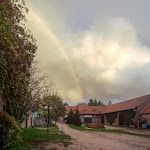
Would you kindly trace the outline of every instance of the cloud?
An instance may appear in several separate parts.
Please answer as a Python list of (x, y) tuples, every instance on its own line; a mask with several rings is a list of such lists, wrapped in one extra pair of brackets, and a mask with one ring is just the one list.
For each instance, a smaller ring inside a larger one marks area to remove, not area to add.
[[(64, 48), (77, 75), (85, 100), (92, 98), (97, 98), (105, 101), (110, 100), (114, 101), (131, 98), (149, 93), (150, 86), (149, 82), (150, 68), (149, 70), (150, 54), (150, 48), (143, 45), (139, 41), (137, 33), (134, 26), (129, 22), (129, 20), (122, 17), (110, 17), (106, 19), (102, 22), (97, 18), (85, 29), (74, 30), (66, 21), (66, 17), (62, 13), (61, 19), (56, 19), (57, 15), (61, 12), (56, 12), (54, 8), (51, 11), (54, 16), (50, 15), (52, 18), (43, 19), (49, 28), (53, 32), (60, 42), (63, 48)], [(29, 13), (28, 20), (29, 20), (27, 25), (30, 29), (37, 40), (38, 49), (37, 54), (37, 58), (41, 63), (41, 68), (46, 72), (53, 75), (56, 85), (59, 89), (59, 91), (64, 99), (69, 100), (73, 103), (81, 102), (79, 91), (77, 87), (77, 84), (64, 57), (60, 51), (58, 46), (54, 39), (49, 36), (43, 29), (43, 28)]]

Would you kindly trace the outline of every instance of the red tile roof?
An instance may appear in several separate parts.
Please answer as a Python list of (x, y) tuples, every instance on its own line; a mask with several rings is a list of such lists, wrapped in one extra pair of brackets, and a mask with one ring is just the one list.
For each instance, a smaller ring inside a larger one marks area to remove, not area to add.
[(150, 114), (150, 103), (147, 108), (141, 113), (143, 114)]
[[(150, 95), (144, 95), (146, 96), (139, 97), (125, 101), (118, 103), (107, 106), (108, 107), (102, 106), (68, 106), (64, 107), (66, 108), (66, 113), (67, 115), (72, 107), (73, 112), (74, 111), (78, 108), (80, 114), (103, 114), (115, 112), (126, 110), (133, 109), (137, 106), (141, 105), (139, 104), (144, 104), (143, 102), (148, 100), (150, 103)], [(150, 105), (145, 111), (144, 109), (144, 114), (145, 112), (150, 113)]]
[(143, 102), (148, 99), (150, 99), (150, 95), (147, 95), (140, 97), (125, 101), (119, 103), (113, 104), (107, 107), (106, 108), (102, 113), (103, 114), (108, 113), (121, 111), (126, 110), (133, 109), (137, 106)]
[(75, 112), (77, 108), (78, 107), (79, 113), (82, 114), (101, 114), (102, 111), (105, 111), (103, 110), (107, 108), (105, 106), (65, 106), (66, 110), (66, 114), (69, 114), (70, 109), (71, 109)]

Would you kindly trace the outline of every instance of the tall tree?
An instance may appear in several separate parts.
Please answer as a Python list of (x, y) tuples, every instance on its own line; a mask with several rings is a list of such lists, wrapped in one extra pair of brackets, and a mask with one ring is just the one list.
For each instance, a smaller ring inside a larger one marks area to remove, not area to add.
[(2, 99), (6, 104), (6, 110), (9, 114), (10, 115), (14, 116), (17, 121), (21, 122), (23, 119), (30, 103), (31, 91), (30, 93), (29, 86), (29, 75), (30, 77), (31, 64), (34, 58), (37, 47), (36, 46), (36, 42), (30, 32), (26, 29), (25, 24), (26, 19), (25, 16), (28, 10), (26, 6), (25, 5), (25, 1), (23, 0), (17, 1), (19, 0), (0, 0), (0, 95)]
[(55, 92), (56, 93), (49, 93), (43, 97), (43, 98), (40, 104), (40, 108), (42, 112), (41, 113), (45, 119), (47, 124), (47, 133), (49, 133), (49, 127), (52, 120), (55, 120), (56, 121), (59, 117), (64, 116), (65, 112), (65, 106), (60, 96)]
[(79, 112), (78, 108), (77, 108), (75, 113), (73, 117), (73, 125), (80, 126), (81, 126), (82, 122), (81, 121)]
[(53, 89), (54, 87), (54, 83), (52, 81), (52, 77), (50, 78), (47, 74), (43, 72), (39, 69), (38, 63), (39, 62), (35, 61), (32, 63), (31, 74), (29, 80), (29, 87), (31, 92), (32, 98), (32, 103), (34, 104), (38, 104), (39, 106), (40, 100), (45, 93), (46, 92), (50, 90), (48, 89)]
[(98, 102), (97, 99), (93, 100), (94, 99), (90, 99), (88, 105), (89, 106), (105, 106), (102, 100), (101, 102), (100, 99)]
[(94, 106), (98, 106), (97, 98), (96, 100), (95, 98), (93, 105)]
[(66, 123), (69, 124), (73, 124), (74, 114), (73, 115), (73, 111), (74, 110), (70, 109), (69, 113), (66, 119)]
[(112, 103), (109, 99), (108, 105), (107, 106), (111, 105)]
[(90, 99), (88, 105), (89, 106), (93, 106), (93, 99)]

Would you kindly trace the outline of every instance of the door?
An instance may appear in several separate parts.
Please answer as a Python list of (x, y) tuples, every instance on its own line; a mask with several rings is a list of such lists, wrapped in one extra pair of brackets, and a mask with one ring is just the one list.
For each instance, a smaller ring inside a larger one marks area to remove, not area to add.
[(88, 118), (84, 118), (84, 123), (92, 123), (92, 118), (90, 117), (86, 117)]
[(124, 125), (124, 113), (122, 112), (123, 113), (119, 113), (119, 125)]
[(105, 124), (104, 123), (104, 115), (101, 115), (101, 123)]

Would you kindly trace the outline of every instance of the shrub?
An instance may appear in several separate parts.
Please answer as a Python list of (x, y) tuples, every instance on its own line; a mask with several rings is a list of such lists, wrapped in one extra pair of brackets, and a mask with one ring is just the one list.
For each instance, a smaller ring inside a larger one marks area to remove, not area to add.
[(18, 149), (13, 146), (17, 146), (17, 144), (21, 141), (20, 134), (21, 131), (19, 126), (15, 120), (12, 116), (9, 116), (7, 112), (2, 111), (1, 113), (0, 111), (0, 141), (1, 149), (3, 150), (16, 149)]

